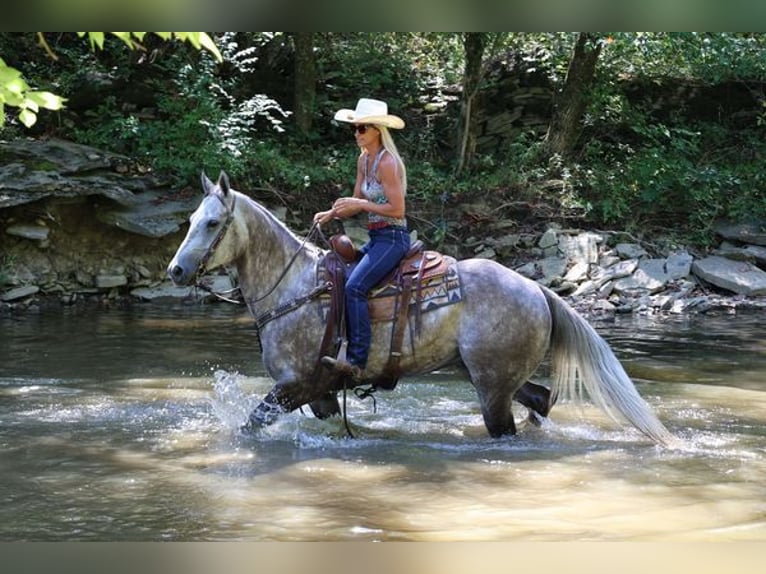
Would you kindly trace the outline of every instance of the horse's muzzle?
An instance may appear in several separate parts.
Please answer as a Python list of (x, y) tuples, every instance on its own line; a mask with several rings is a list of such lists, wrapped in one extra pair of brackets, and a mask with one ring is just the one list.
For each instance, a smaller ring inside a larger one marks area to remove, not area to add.
[(180, 265), (171, 263), (166, 270), (169, 277), (175, 285), (182, 286), (189, 285), (194, 275), (187, 271)]

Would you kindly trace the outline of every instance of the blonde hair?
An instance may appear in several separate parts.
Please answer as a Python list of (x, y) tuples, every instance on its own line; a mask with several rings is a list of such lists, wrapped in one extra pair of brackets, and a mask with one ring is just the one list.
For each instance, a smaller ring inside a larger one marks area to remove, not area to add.
[(381, 142), (384, 148), (394, 157), (399, 168), (403, 194), (406, 195), (407, 189), (407, 177), (405, 165), (400, 155), (388, 128), (385, 126), (379, 125), (375, 125), (375, 128), (378, 129), (381, 135)]

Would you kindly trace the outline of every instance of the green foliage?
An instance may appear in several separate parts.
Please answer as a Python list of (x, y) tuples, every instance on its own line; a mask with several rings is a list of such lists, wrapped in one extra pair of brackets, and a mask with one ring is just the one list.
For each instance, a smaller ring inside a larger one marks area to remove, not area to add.
[(639, 118), (634, 115), (632, 143), (591, 140), (586, 146), (584, 159), (576, 168), (576, 186), (581, 198), (592, 210), (591, 215), (599, 222), (645, 230), (653, 226), (676, 229), (689, 235), (695, 242), (704, 244), (712, 240), (712, 226), (719, 217), (766, 217), (761, 157), (766, 153), (766, 143), (756, 130), (738, 133), (737, 137), (745, 140), (732, 141), (732, 133), (715, 124), (707, 123), (670, 125), (635, 121)]
[[(418, 63), (414, 51), (421, 45), (419, 36), (411, 34), (379, 33), (343, 33), (324, 37), (324, 42), (317, 54), (317, 62), (332, 106), (340, 105), (345, 106), (353, 105), (358, 97), (375, 97), (386, 100), (390, 108), (399, 110), (407, 107), (424, 88), (423, 81), (438, 64), (434, 53), (419, 51), (427, 54), (424, 62)], [(425, 73), (418, 73), (419, 68)]]
[[(102, 147), (131, 156), (160, 171), (174, 175), (181, 182), (193, 181), (204, 166), (226, 170), (233, 178), (243, 175), (251, 158), (259, 121), (265, 121), (272, 129), (281, 130), (281, 118), (287, 115), (275, 101), (261, 94), (239, 98), (234, 93), (236, 85), (230, 80), (218, 75), (215, 65), (205, 53), (195, 61), (189, 61), (187, 52), (179, 51), (171, 54), (162, 62), (156, 63), (164, 73), (160, 77), (149, 82), (149, 86), (157, 96), (155, 113), (149, 116), (137, 110), (122, 107), (113, 95), (109, 97), (96, 109), (88, 112), (89, 121), (74, 133), (79, 142)], [(240, 50), (234, 38), (225, 36), (222, 43), (224, 61), (239, 73), (246, 73), (253, 63), (251, 49)]]
[[(196, 182), (200, 170), (227, 170), (241, 188), (269, 188), (281, 196), (329, 199), (352, 191), (356, 151), (347, 132), (332, 124), (332, 112), (365, 96), (382, 98), (407, 121), (407, 129), (394, 135), (408, 166), (410, 198), (437, 207), (478, 196), (501, 195), (512, 201), (545, 202), (588, 219), (590, 223), (642, 231), (654, 228), (672, 229), (702, 243), (711, 239), (710, 228), (716, 217), (766, 217), (762, 163), (766, 156), (765, 35), (741, 33), (629, 33), (599, 34), (603, 47), (576, 158), (544, 157), (540, 133), (524, 133), (501, 149), (477, 154), (466, 171), (454, 176), (453, 154), (464, 59), (461, 33), (316, 33), (317, 90), (314, 129), (307, 137), (292, 130), (288, 108), (292, 103), (292, 49), (289, 35), (277, 33), (227, 33), (214, 36), (221, 60), (216, 60), (206, 39), (193, 33), (83, 33), (46, 35), (60, 59), (54, 62), (22, 36), (0, 35), (0, 51), (9, 65), (0, 64), (0, 102), (24, 94), (27, 112), (4, 127), (19, 130), (48, 102), (28, 93), (50, 91), (68, 98), (65, 111), (43, 115), (33, 129), (128, 155), (187, 184)], [(554, 91), (563, 84), (577, 33), (488, 33), (485, 65), (510, 67), (520, 59), (529, 73), (547, 77)], [(748, 87), (756, 104), (735, 118), (722, 114), (697, 115), (683, 96), (672, 105), (647, 95), (677, 84), (698, 88), (722, 82), (738, 82)], [(446, 221), (434, 222), (434, 237), (447, 234)], [(11, 80), (15, 96), (1, 95)]]
[[(32, 89), (19, 70), (6, 64), (4, 60), (0, 57), (0, 129), (5, 123), (5, 106), (18, 108), (18, 120), (28, 128), (32, 127), (37, 121), (37, 115), (41, 108), (51, 110), (61, 110), (66, 100), (62, 97), (49, 91)], [(155, 34), (164, 40), (177, 39), (191, 44), (197, 49), (206, 49), (219, 61), (223, 59), (213, 40), (205, 32), (156, 32)], [(111, 34), (123, 41), (129, 48), (134, 49), (141, 46), (139, 42), (143, 40), (147, 32), (111, 32)], [(92, 49), (99, 48), (104, 49), (105, 33), (101, 32), (77, 32), (78, 36), (83, 37), (87, 35)], [(50, 49), (42, 33), (38, 33), (38, 37), (41, 43), (53, 58), (57, 57)]]
[[(204, 49), (210, 52), (218, 62), (222, 62), (223, 58), (216, 44), (208, 34), (203, 32), (154, 32), (157, 36), (166, 41), (176, 39), (187, 42), (194, 46), (197, 50)], [(148, 32), (110, 32), (109, 34), (113, 35), (125, 43), (131, 50), (139, 48)], [(92, 49), (98, 48), (103, 50), (106, 33), (102, 32), (77, 32), (79, 37), (83, 37), (87, 35)]]
[(21, 72), (14, 68), (7, 65), (4, 60), (0, 57), (0, 129), (5, 123), (5, 106), (18, 108), (18, 119), (27, 127), (31, 127), (37, 120), (37, 114), (41, 108), (52, 110), (60, 110), (64, 102), (63, 98), (47, 91), (33, 90), (22, 76)]

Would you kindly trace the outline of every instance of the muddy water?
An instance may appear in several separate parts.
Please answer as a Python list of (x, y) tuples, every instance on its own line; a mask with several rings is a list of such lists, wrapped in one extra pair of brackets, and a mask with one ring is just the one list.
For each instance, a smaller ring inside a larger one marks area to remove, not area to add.
[(521, 423), (527, 413), (518, 407), (519, 435), (498, 440), (487, 437), (472, 387), (447, 371), (405, 381), (391, 393), (379, 393), (375, 411), (371, 400), (347, 399), (355, 439), (347, 439), (341, 421), (318, 421), (308, 413), (294, 412), (255, 436), (241, 437), (237, 428), (270, 385), (259, 362), (256, 338), (246, 314), (227, 305), (164, 308), (148, 305), (127, 310), (65, 311), (0, 319), (0, 540), (199, 541), (206, 540), (285, 541), (392, 540), (422, 541), (653, 540), (661, 541), (766, 540), (766, 348), (762, 314), (655, 319), (631, 317), (594, 324), (610, 343), (643, 394), (669, 428), (686, 442), (682, 449), (658, 449), (633, 431), (619, 428), (590, 406), (558, 405), (541, 429)]

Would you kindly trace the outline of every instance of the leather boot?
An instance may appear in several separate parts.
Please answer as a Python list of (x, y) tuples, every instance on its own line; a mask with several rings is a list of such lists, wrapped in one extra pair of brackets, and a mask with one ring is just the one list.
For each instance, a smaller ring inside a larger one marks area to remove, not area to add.
[(355, 382), (362, 382), (364, 379), (364, 370), (358, 366), (350, 363), (346, 361), (340, 360), (330, 356), (323, 356), (321, 359), (321, 363), (335, 372), (336, 374), (349, 377)]

